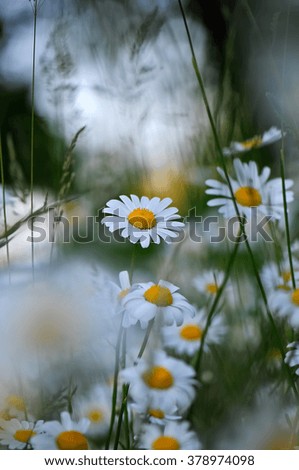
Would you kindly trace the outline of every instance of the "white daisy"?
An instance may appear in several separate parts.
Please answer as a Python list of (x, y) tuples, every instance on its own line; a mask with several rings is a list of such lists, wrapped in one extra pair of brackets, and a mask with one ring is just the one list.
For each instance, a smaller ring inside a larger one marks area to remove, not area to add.
[(230, 146), (223, 149), (223, 155), (228, 156), (233, 155), (239, 153), (247, 152), (256, 148), (259, 148), (264, 146), (269, 145), (281, 139), (283, 135), (282, 131), (276, 127), (272, 126), (269, 130), (265, 132), (261, 135), (257, 135), (242, 142), (237, 142), (235, 141), (231, 142)]
[(192, 282), (197, 291), (207, 297), (210, 297), (216, 294), (224, 279), (224, 272), (217, 270), (208, 270), (203, 272), (194, 278)]
[(106, 225), (111, 233), (120, 229), (121, 236), (125, 238), (129, 238), (130, 242), (135, 243), (139, 242), (143, 248), (147, 248), (151, 241), (159, 245), (161, 237), (166, 243), (170, 243), (177, 237), (185, 224), (177, 220), (181, 217), (177, 214), (178, 209), (174, 207), (168, 207), (173, 201), (169, 198), (161, 199), (157, 197), (150, 198), (143, 196), (140, 198), (135, 195), (127, 196), (120, 196), (121, 201), (114, 199), (108, 201), (107, 206), (102, 210), (106, 214), (112, 214), (102, 218), (102, 223)]
[(88, 450), (89, 448), (88, 442), (86, 436), (90, 423), (88, 419), (84, 418), (80, 419), (79, 422), (73, 420), (68, 412), (61, 412), (61, 422), (57, 421), (49, 421), (42, 424), (40, 429), (42, 433), (35, 436), (31, 439), (31, 444), (34, 449), (45, 450)]
[[(176, 326), (164, 327), (162, 330), (162, 334), (163, 342), (165, 346), (172, 349), (179, 354), (186, 354), (189, 356), (193, 356), (195, 352), (199, 349), (204, 329), (205, 329), (207, 318), (205, 311), (203, 309), (198, 311), (194, 318), (186, 317), (182, 325), (178, 327)], [(205, 342), (206, 347), (210, 344), (215, 343), (219, 343), (226, 332), (226, 328), (221, 317), (217, 314), (212, 321), (209, 327)]]
[[(243, 215), (249, 220), (253, 214), (252, 209), (256, 208), (258, 216), (271, 216), (276, 219), (280, 219), (283, 214), (283, 205), (282, 182), (281, 178), (275, 178), (269, 181), (270, 171), (270, 167), (264, 167), (260, 175), (258, 173), (258, 169), (255, 162), (243, 163), (237, 158), (233, 163), (236, 176), (236, 179), (230, 178), (232, 188), (237, 206), (241, 215)], [(226, 182), (223, 183), (213, 179), (207, 179), (206, 184), (211, 187), (205, 193), (217, 196), (217, 197), (208, 201), (208, 206), (220, 206), (219, 211), (224, 217), (229, 218), (236, 216), (236, 212), (229, 188)], [(293, 191), (288, 190), (293, 184), (293, 180), (285, 179), (287, 204), (293, 200)], [(221, 177), (226, 181), (225, 175), (222, 169), (218, 167), (217, 170)]]
[(130, 384), (129, 394), (135, 403), (151, 409), (163, 409), (167, 406), (177, 408), (179, 413), (183, 412), (189, 407), (193, 400), (195, 395), (194, 385), (196, 384), (194, 369), (180, 360), (167, 356), (164, 351), (155, 351), (151, 365), (141, 360), (137, 366), (129, 368), (123, 370), (120, 375), (123, 381)]
[(271, 309), (279, 316), (283, 318), (287, 318), (290, 324), (293, 328), (298, 329), (299, 327), (299, 288), (293, 289), (292, 288), (288, 290), (280, 289), (272, 292), (269, 297), (269, 305)]
[[(289, 260), (281, 262), (281, 268), (280, 273), (276, 263), (270, 262), (263, 266), (261, 273), (261, 277), (264, 286), (266, 290), (269, 294), (273, 291), (278, 290), (283, 290), (288, 291), (292, 290), (292, 279), (290, 270), (289, 265)], [(297, 270), (295, 273), (295, 279), (299, 279), (299, 273)]]
[(31, 444), (31, 440), (42, 432), (42, 427), (43, 421), (32, 422), (26, 421), (20, 421), (14, 418), (8, 421), (0, 418), (0, 441), (1, 445), (6, 446), (10, 449), (25, 449)]
[(285, 362), (291, 367), (297, 367), (296, 370), (296, 375), (299, 375), (299, 342), (293, 342), (289, 344), (288, 344), (287, 348), (288, 350), (285, 357)]
[(90, 425), (87, 431), (87, 435), (93, 437), (102, 436), (106, 434), (109, 428), (109, 424), (111, 411), (111, 391), (105, 386), (97, 384), (90, 391), (86, 397), (77, 397), (73, 403), (73, 415), (79, 418), (77, 419), (85, 418), (89, 419)]
[(123, 312), (124, 307), (123, 306), (123, 302), (125, 297), (129, 292), (131, 288), (131, 285), (128, 271), (121, 271), (119, 274), (119, 284), (114, 283), (116, 282), (111, 282), (112, 292), (112, 297), (113, 297), (112, 301), (115, 305), (114, 310), (114, 314), (118, 314), (122, 312)]
[(184, 450), (188, 449), (193, 450), (198, 450), (202, 448), (202, 445), (195, 433), (189, 429), (190, 425), (187, 421), (181, 422), (173, 422), (167, 423), (164, 429), (161, 426), (150, 424), (143, 427), (138, 446), (140, 449), (159, 450)]
[(170, 407), (168, 403), (164, 403), (163, 407), (159, 406), (159, 408), (153, 408), (149, 406), (145, 403), (133, 403), (130, 405), (132, 410), (133, 411), (138, 414), (145, 419), (154, 424), (165, 425), (169, 421), (173, 421), (180, 420), (181, 416), (178, 414), (178, 410), (176, 406), (171, 406)]
[(164, 324), (170, 325), (174, 323), (181, 325), (184, 319), (184, 315), (188, 313), (189, 315), (194, 316), (195, 312), (193, 307), (184, 296), (178, 293), (179, 288), (166, 281), (160, 280), (157, 285), (152, 282), (144, 283), (139, 283), (132, 287), (130, 292), (124, 297), (123, 304), (125, 309), (124, 313), (123, 324), (125, 328), (135, 324), (139, 321), (142, 328), (145, 328), (150, 320), (156, 317), (157, 313), (161, 315), (161, 319)]

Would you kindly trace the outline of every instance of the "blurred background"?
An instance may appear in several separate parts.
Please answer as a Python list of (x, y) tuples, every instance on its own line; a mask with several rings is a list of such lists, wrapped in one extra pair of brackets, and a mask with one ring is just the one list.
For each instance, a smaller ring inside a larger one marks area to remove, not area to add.
[[(35, 206), (40, 208), (47, 194), (54, 201), (60, 198), (64, 160), (72, 141), (80, 129), (85, 128), (77, 138), (72, 161), (72, 178), (66, 196), (76, 196), (75, 200), (63, 208), (71, 215), (96, 214), (110, 198), (130, 193), (171, 197), (184, 217), (193, 206), (202, 214), (207, 212), (204, 184), (206, 178), (215, 175), (217, 156), (206, 113), (192, 65), (189, 47), (178, 4), (175, 0), (99, 0), (74, 0), (67, 2), (60, 0), (18, 0), (11, 2), (0, 0), (0, 90), (1, 100), (0, 119), (5, 179), (21, 202), (18, 215), (24, 215), (28, 207), (30, 171), (33, 24), (35, 4), (37, 8), (37, 31), (36, 40), (34, 170)], [(262, 132), (274, 125), (286, 128), (287, 175), (298, 175), (297, 145), (298, 141), (298, 61), (296, 55), (298, 39), (299, 5), (296, 0), (230, 0), (224, 1), (184, 0), (184, 5), (197, 57), (223, 146), (228, 145), (231, 140), (242, 140)], [(270, 165), (277, 175), (279, 170), (278, 159), (280, 146), (277, 144), (255, 151), (254, 156), (260, 163)], [(108, 245), (102, 251), (98, 243), (93, 247), (93, 234), (84, 248), (102, 256), (111, 255)], [(112, 247), (115, 258), (127, 255), (127, 244), (116, 250)], [(253, 157), (248, 153), (244, 160)]]

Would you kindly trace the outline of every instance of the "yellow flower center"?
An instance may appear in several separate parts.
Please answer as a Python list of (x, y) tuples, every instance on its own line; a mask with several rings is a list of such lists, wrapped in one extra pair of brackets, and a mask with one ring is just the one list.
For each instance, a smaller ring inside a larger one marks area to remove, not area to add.
[(172, 375), (169, 371), (169, 370), (161, 366), (153, 366), (150, 370), (146, 371), (143, 375), (143, 379), (146, 384), (148, 387), (163, 390), (165, 390), (169, 388), (173, 385), (174, 380)]
[(207, 292), (210, 294), (216, 294), (218, 290), (218, 288), (217, 284), (213, 283), (207, 283), (205, 287)]
[(234, 194), (236, 200), (238, 204), (242, 206), (249, 207), (255, 207), (261, 205), (262, 201), (261, 195), (259, 191), (253, 187), (245, 186), (244, 187), (240, 187)]
[(149, 415), (155, 418), (160, 419), (164, 419), (165, 415), (163, 411), (159, 409), (150, 409), (148, 412)]
[(84, 435), (77, 431), (64, 431), (57, 436), (56, 441), (57, 445), (60, 450), (88, 450), (88, 444), (87, 440)]
[(130, 288), (126, 288), (119, 292), (118, 297), (119, 299), (123, 299), (128, 293), (130, 290)]
[(104, 417), (103, 412), (99, 409), (94, 409), (89, 412), (87, 418), (93, 423), (99, 423), (103, 421)]
[(287, 285), (283, 284), (279, 284), (275, 287), (278, 289), (284, 290), (286, 291), (290, 291), (291, 289), (291, 287)]
[(14, 437), (15, 440), (25, 443), (29, 443), (28, 442), (32, 436), (36, 435), (36, 434), (33, 430), (27, 429), (29, 430), (24, 430), (20, 429), (15, 432)]
[(24, 400), (21, 396), (15, 395), (11, 395), (6, 398), (6, 402), (7, 406), (12, 407), (19, 411), (25, 411), (26, 408)]
[(128, 215), (128, 220), (130, 224), (139, 229), (143, 230), (147, 230), (151, 229), (156, 226), (156, 220), (155, 216), (153, 212), (147, 209), (139, 208), (132, 210), (132, 212)]
[(191, 341), (197, 341), (201, 339), (202, 337), (203, 332), (201, 328), (196, 325), (192, 324), (190, 324), (182, 327), (180, 331), (180, 335), (184, 340)]
[(180, 448), (180, 444), (178, 440), (170, 436), (159, 436), (152, 444), (152, 449), (155, 450), (179, 450)]
[(282, 359), (282, 355), (280, 350), (277, 348), (274, 348), (270, 349), (267, 355), (268, 359), (271, 360), (280, 360)]
[(153, 285), (144, 293), (144, 297), (147, 301), (152, 303), (160, 307), (165, 307), (171, 305), (173, 302), (173, 298), (171, 293), (169, 289), (166, 287), (158, 285)]
[(261, 136), (258, 135), (246, 140), (241, 143), (241, 144), (245, 149), (249, 150), (253, 148), (255, 148), (262, 144), (262, 140)]
[(297, 306), (299, 306), (299, 289), (295, 289), (292, 294), (291, 298), (293, 303)]
[(282, 280), (283, 278), (284, 283), (288, 283), (291, 279), (291, 273), (288, 271), (283, 271), (281, 274)]

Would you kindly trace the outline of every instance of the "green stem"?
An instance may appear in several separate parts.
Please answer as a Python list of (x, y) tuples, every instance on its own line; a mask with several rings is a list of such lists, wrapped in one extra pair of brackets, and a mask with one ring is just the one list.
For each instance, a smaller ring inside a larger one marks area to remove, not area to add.
[[(283, 119), (281, 119), (281, 125), (282, 137), (280, 153), (280, 169), (282, 181), (283, 203), (286, 234), (288, 255), (291, 275), (293, 289), (296, 289), (296, 283), (292, 256), (291, 245), (289, 222), (287, 203), (286, 197), (285, 176), (285, 165), (284, 142), (284, 132)], [(284, 100), (285, 92), (285, 77), (286, 63), (287, 45), (287, 41), (289, 29), (290, 3), (287, 11), (287, 19), (285, 35), (285, 43), (283, 59), (282, 85), (282, 97)]]
[(112, 407), (111, 412), (110, 423), (107, 440), (106, 439), (105, 449), (108, 450), (110, 446), (111, 439), (116, 415), (117, 397), (118, 387), (118, 377), (119, 373), (120, 355), (121, 343), (123, 330), (122, 325), (122, 321), (121, 323), (117, 340), (115, 358), (114, 372), (114, 376), (112, 396)]
[(4, 228), (6, 236), (6, 252), (8, 268), (8, 272), (9, 284), (11, 284), (11, 274), (10, 263), (9, 242), (7, 230), (8, 229), (7, 220), (6, 205), (5, 184), (4, 169), (3, 160), (2, 145), (1, 134), (0, 136), (0, 162), (1, 172), (2, 194), (3, 207), (4, 221)]
[(231, 270), (236, 257), (240, 241), (239, 237), (230, 256), (228, 264), (226, 269), (225, 276), (222, 283), (217, 291), (213, 302), (207, 318), (207, 322), (204, 329), (201, 340), (200, 347), (194, 362), (194, 367), (197, 373), (198, 378), (199, 376), (200, 368), (204, 347), (206, 336), (215, 312), (226, 285), (229, 279)]
[(119, 414), (118, 422), (116, 432), (114, 444), (114, 450), (118, 449), (118, 447), (120, 436), (122, 426), (123, 416), (127, 407), (127, 400), (129, 388), (129, 384), (124, 384), (123, 387), (123, 391), (121, 408)]

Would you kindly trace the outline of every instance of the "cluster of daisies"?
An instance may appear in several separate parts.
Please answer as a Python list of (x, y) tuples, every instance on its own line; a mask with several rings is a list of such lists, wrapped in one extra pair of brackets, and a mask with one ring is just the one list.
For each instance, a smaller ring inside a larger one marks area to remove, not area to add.
[[(176, 285), (165, 279), (141, 282), (135, 280), (136, 274), (121, 270), (117, 283), (106, 267), (101, 266), (99, 272), (84, 265), (80, 260), (79, 266), (70, 265), (67, 271), (59, 266), (51, 276), (48, 269), (40, 273), (33, 287), (23, 278), (6, 290), (0, 301), (0, 323), (6, 327), (0, 330), (0, 344), (6, 347), (6, 362), (0, 359), (3, 381), (0, 390), (0, 446), (10, 449), (48, 449), (71, 450), (106, 449), (141, 449), (164, 450), (199, 449), (205, 446), (205, 437), (194, 428), (194, 403), (204, 381), (199, 369), (201, 358), (222, 343), (230, 332), (224, 306), (233, 312), (240, 308), (233, 281), (220, 269), (202, 270), (192, 277), (193, 301), (189, 301)], [(260, 218), (266, 216), (282, 232), (286, 207), (293, 199), (292, 180), (270, 179), (270, 169), (266, 166), (260, 172), (255, 162), (244, 163), (238, 158), (233, 158), (231, 168), (235, 174), (216, 168), (222, 180), (208, 179), (206, 194), (213, 196), (208, 202), (208, 207), (216, 207), (225, 219), (241, 215), (248, 222), (254, 213)], [(145, 249), (151, 244), (172, 243), (184, 240), (184, 224), (170, 198), (123, 196), (109, 201), (104, 209), (102, 223), (112, 235), (117, 232), (123, 237)], [(294, 243), (290, 250), (279, 254), (277, 261), (264, 264), (260, 275), (273, 317), (296, 333), (299, 327), (299, 269), (298, 244)], [(275, 127), (263, 134), (242, 142), (234, 142), (222, 152), (227, 157), (252, 150), (281, 139), (284, 134)], [(286, 357), (278, 359), (299, 370), (299, 343), (293, 341), (288, 346)], [(256, 298), (248, 288), (247, 305)], [(17, 380), (8, 364), (10, 358)]]
[[(125, 416), (130, 423), (129, 449), (199, 449), (203, 444), (187, 419), (199, 385), (192, 362), (200, 348), (207, 322), (207, 309), (192, 304), (179, 292), (179, 288), (168, 281), (132, 283), (127, 271), (119, 272), (119, 282), (115, 282), (102, 266), (99, 273), (80, 263), (56, 268), (52, 274), (47, 270), (40, 272), (33, 286), (24, 278), (8, 288), (1, 300), (1, 321), (6, 323), (0, 339), (6, 351), (5, 365), (1, 363), (3, 377), (0, 393), (0, 446), (11, 449), (44, 449), (77, 450), (121, 447), (115, 440), (119, 426), (121, 442), (127, 442), (125, 422), (119, 425), (124, 398), (126, 402)], [(202, 280), (195, 278), (194, 287), (208, 302), (216, 293), (224, 273), (207, 272)], [(220, 342), (226, 333), (226, 326), (218, 314), (211, 324), (205, 340), (205, 352), (213, 342)], [(9, 339), (14, 335), (13, 345)], [(10, 360), (14, 367), (9, 367)]]

